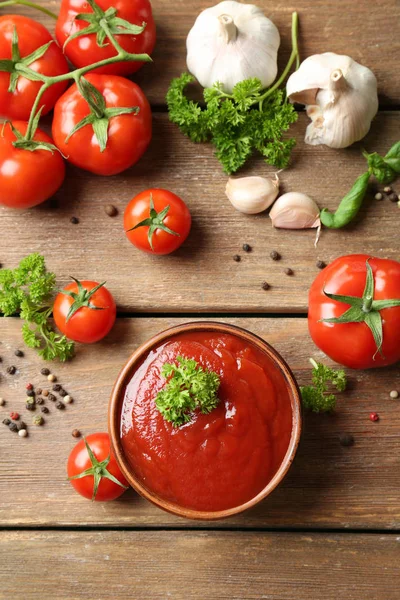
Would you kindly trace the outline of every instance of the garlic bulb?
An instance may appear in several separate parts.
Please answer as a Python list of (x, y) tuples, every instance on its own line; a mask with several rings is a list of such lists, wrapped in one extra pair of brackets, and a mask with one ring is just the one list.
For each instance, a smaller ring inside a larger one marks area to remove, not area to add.
[(225, 191), (228, 198), (234, 207), (239, 211), (246, 214), (257, 214), (267, 209), (275, 200), (279, 192), (279, 179), (276, 174), (275, 180), (258, 176), (252, 176), (240, 178), (229, 178)]
[(348, 56), (331, 53), (326, 53), (309, 57), (301, 64), (299, 69), (291, 75), (287, 83), (287, 95), (293, 101), (306, 105), (307, 115), (312, 119), (306, 130), (305, 142), (311, 145), (324, 144), (333, 148), (344, 148), (361, 139), (368, 133), (372, 119), (376, 115), (378, 108), (377, 83), (372, 71), (356, 62)]
[(270, 211), (270, 217), (272, 221), (272, 225), (277, 228), (292, 229), (299, 229), (320, 227), (320, 212), (318, 207), (314, 201), (308, 196), (302, 193), (294, 192), (289, 192), (279, 197)]
[(210, 87), (217, 82), (223, 83), (224, 92), (231, 93), (235, 84), (245, 79), (253, 77), (260, 79), (265, 88), (275, 80), (277, 72), (277, 53), (280, 42), (279, 32), (274, 24), (263, 13), (258, 7), (250, 4), (244, 4), (234, 1), (228, 0), (206, 9), (200, 13), (187, 37), (187, 65), (189, 70), (197, 79), (203, 87)]

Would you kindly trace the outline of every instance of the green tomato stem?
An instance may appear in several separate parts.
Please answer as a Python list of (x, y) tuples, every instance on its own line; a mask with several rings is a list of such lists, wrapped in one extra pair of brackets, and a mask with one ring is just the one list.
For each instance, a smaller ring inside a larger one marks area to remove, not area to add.
[[(88, 72), (98, 68), (104, 66), (118, 62), (132, 61), (151, 62), (152, 60), (148, 54), (132, 54), (128, 53), (121, 48), (117, 55), (77, 69), (61, 75), (51, 77), (43, 75), (41, 77), (43, 84), (38, 93), (31, 111), (26, 134), (28, 140), (31, 134), (33, 122), (41, 99), (46, 90), (53, 85), (60, 82), (68, 80), (74, 80), (76, 84), (82, 76)], [(35, 73), (36, 77), (39, 74)]]
[[(97, 62), (57, 76), (50, 77), (36, 72), (24, 66), (21, 75), (29, 78), (29, 70), (33, 75), (32, 79), (44, 82), (37, 95), (30, 114), (26, 135), (26, 139), (29, 140), (33, 132), (34, 121), (39, 105), (41, 98), (48, 88), (57, 83), (69, 80), (74, 80), (77, 85), (81, 77), (88, 72), (96, 69), (105, 66), (119, 62), (138, 61), (143, 62), (152, 62), (151, 57), (147, 54), (132, 54), (125, 51), (119, 44), (110, 30), (105, 21), (102, 25), (117, 53), (115, 56)], [(22, 4), (36, 8), (55, 18), (58, 17), (51, 12), (45, 9), (28, 0), (7, 0), (0, 3), (0, 7), (16, 4)], [(18, 72), (18, 63), (14, 67)]]
[(0, 2), (0, 9), (8, 6), (17, 5), (22, 5), (30, 7), (40, 11), (54, 19), (58, 19), (58, 16), (47, 8), (40, 6), (35, 3), (28, 0), (8, 0)]

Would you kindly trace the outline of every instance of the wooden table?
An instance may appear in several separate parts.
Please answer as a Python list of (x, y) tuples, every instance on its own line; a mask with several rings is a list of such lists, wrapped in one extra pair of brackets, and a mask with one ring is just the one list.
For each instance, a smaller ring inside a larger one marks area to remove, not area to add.
[[(22, 257), (33, 250), (44, 254), (49, 268), (56, 272), (61, 287), (70, 276), (106, 280), (118, 303), (119, 315), (115, 328), (104, 341), (91, 347), (79, 346), (73, 363), (52, 367), (76, 400), (64, 412), (53, 410), (43, 428), (30, 427), (30, 437), (24, 440), (2, 428), (0, 438), (0, 494), (1, 528), (0, 599), (37, 599), (234, 600), (254, 599), (295, 600), (394, 600), (400, 598), (400, 403), (389, 398), (390, 389), (400, 389), (399, 367), (366, 372), (349, 372), (349, 390), (341, 397), (335, 415), (307, 415), (301, 446), (293, 466), (283, 484), (255, 509), (232, 519), (215, 523), (188, 522), (162, 512), (129, 490), (118, 502), (95, 505), (77, 496), (66, 479), (66, 459), (75, 442), (70, 433), (76, 427), (87, 433), (106, 429), (107, 405), (112, 384), (122, 364), (140, 343), (169, 325), (205, 317), (238, 324), (265, 338), (282, 353), (302, 385), (310, 380), (308, 357), (326, 360), (307, 336), (307, 290), (318, 271), (315, 262), (359, 251), (399, 259), (398, 225), (400, 213), (396, 204), (368, 200), (355, 224), (342, 231), (324, 231), (316, 251), (313, 231), (274, 231), (266, 214), (248, 218), (234, 211), (224, 195), (225, 179), (209, 145), (192, 145), (168, 120), (164, 98), (170, 79), (185, 70), (185, 37), (196, 15), (211, 2), (153, 0), (159, 39), (152, 63), (134, 77), (150, 98), (154, 113), (154, 136), (150, 149), (137, 165), (121, 175), (105, 179), (69, 167), (66, 182), (53, 200), (36, 209), (24, 212), (1, 209), (0, 262), (13, 268)], [(282, 32), (281, 65), (289, 58), (290, 12), (299, 11), (302, 57), (328, 50), (347, 54), (374, 70), (379, 82), (380, 110), (364, 143), (342, 151), (304, 145), (302, 141), (307, 119), (303, 112), (293, 130), (298, 141), (291, 168), (281, 174), (283, 189), (307, 192), (321, 204), (333, 208), (363, 169), (362, 148), (384, 152), (400, 137), (400, 80), (398, 72), (400, 7), (398, 0), (369, 1), (323, 0), (272, 3), (258, 1)], [(151, 185), (170, 189), (185, 198), (193, 215), (193, 231), (183, 248), (170, 257), (155, 258), (138, 252), (126, 241), (122, 227), (123, 208), (132, 196)], [(0, 409), (3, 418), (12, 408), (30, 417), (24, 409), (25, 382), (45, 383), (39, 372), (42, 364), (31, 350), (20, 360), (12, 354), (21, 344), (19, 319), (2, 317), (0, 341), (1, 368), (0, 395), (7, 399), (7, 407)], [(244, 173), (267, 174), (274, 171), (255, 158)], [(348, 449), (339, 444), (341, 432), (353, 433), (356, 445)], [(29, 14), (53, 29), (53, 22), (41, 14), (18, 8), (14, 11)], [(119, 216), (112, 219), (104, 213), (104, 204), (111, 202), (119, 208)], [(6, 375), (5, 368), (13, 362), (19, 367), (15, 377)], [(379, 410), (381, 421), (375, 424), (368, 417), (371, 410)], [(278, 263), (268, 257), (273, 248), (283, 255)], [(59, 1), (41, 1), (56, 12)], [(243, 242), (254, 248), (248, 255), (241, 251)], [(286, 266), (295, 270), (292, 278), (283, 274)], [(260, 288), (265, 279), (272, 287), (266, 292)], [(79, 225), (70, 224), (71, 215), (79, 217)], [(237, 252), (243, 257), (238, 264), (231, 259)]]

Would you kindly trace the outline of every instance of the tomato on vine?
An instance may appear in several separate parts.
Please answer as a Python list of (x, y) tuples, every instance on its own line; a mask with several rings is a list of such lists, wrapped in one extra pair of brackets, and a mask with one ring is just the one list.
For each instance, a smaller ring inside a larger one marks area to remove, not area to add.
[[(77, 67), (82, 67), (115, 56), (117, 51), (107, 35), (112, 34), (115, 40), (123, 49), (132, 54), (151, 54), (155, 46), (156, 32), (150, 0), (62, 0), (61, 6), (56, 26), (56, 36), (68, 59)], [(134, 73), (143, 65), (143, 61), (125, 62), (120, 62), (105, 66), (96, 69), (96, 73), (125, 75)]]
[(354, 369), (364, 369), (394, 364), (400, 360), (400, 263), (393, 260), (374, 258), (367, 255), (350, 255), (337, 258), (317, 276), (310, 289), (308, 321), (310, 334), (316, 345), (331, 358), (337, 362)]
[(181, 246), (188, 236), (191, 228), (191, 216), (188, 208), (181, 198), (168, 190), (156, 188), (152, 188), (144, 191), (137, 195), (127, 205), (124, 216), (124, 227), (126, 235), (130, 242), (139, 249), (149, 253), (161, 255), (171, 253)]
[(152, 130), (152, 121), (150, 105), (141, 89), (134, 83), (120, 76), (89, 74), (80, 80), (79, 87), (76, 83), (70, 87), (57, 102), (55, 106), (52, 133), (56, 145), (72, 164), (100, 175), (112, 175), (122, 172), (138, 161), (150, 143)]
[(81, 496), (94, 501), (111, 501), (121, 496), (128, 487), (128, 483), (118, 467), (110, 442), (108, 433), (96, 433), (88, 436), (76, 444), (69, 456), (67, 466), (68, 479), (73, 487)]
[(53, 307), (53, 315), (56, 326), (66, 337), (77, 342), (88, 343), (94, 343), (105, 337), (113, 327), (116, 317), (116, 305), (113, 297), (105, 286), (105, 282), (99, 283), (87, 280), (81, 281), (73, 278), (73, 282), (69, 284), (61, 291), (56, 296)]
[[(45, 27), (35, 20), (19, 15), (5, 15), (0, 18), (0, 116), (9, 119), (28, 120), (36, 97), (42, 85), (42, 81), (35, 81), (23, 76), (20, 68), (28, 67), (35, 72), (50, 76), (63, 75), (69, 71), (67, 62), (61, 50)], [(56, 101), (67, 87), (67, 81), (61, 81), (48, 88), (42, 98), (38, 108), (42, 107), (42, 114), (48, 113), (53, 107)], [(14, 68), (18, 62), (19, 70)]]
[(27, 122), (21, 121), (6, 122), (0, 129), (0, 204), (13, 208), (23, 209), (30, 208), (42, 203), (49, 198), (59, 189), (63, 182), (65, 174), (65, 165), (62, 157), (53, 144), (51, 138), (37, 127), (38, 118), (33, 122), (33, 127), (29, 133)]

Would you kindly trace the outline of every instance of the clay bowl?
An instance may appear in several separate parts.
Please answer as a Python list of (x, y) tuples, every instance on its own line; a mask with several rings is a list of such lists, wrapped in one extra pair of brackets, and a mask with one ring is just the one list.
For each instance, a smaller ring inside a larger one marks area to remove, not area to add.
[[(162, 509), (173, 514), (190, 519), (215, 520), (225, 518), (242, 512), (254, 506), (269, 495), (280, 483), (284, 478), (292, 463), (298, 447), (301, 433), (301, 404), (299, 388), (289, 367), (277, 351), (261, 338), (239, 327), (217, 322), (191, 322), (170, 328), (156, 335), (137, 349), (128, 360), (119, 375), (113, 388), (109, 405), (109, 432), (113, 449), (120, 468), (125, 477), (132, 487), (142, 496)], [(243, 504), (229, 509), (216, 511), (201, 511), (183, 507), (170, 501), (163, 499), (146, 487), (133, 470), (125, 455), (120, 438), (120, 415), (126, 386), (142, 361), (153, 348), (170, 339), (176, 334), (196, 331), (211, 331), (219, 333), (227, 333), (239, 337), (243, 340), (258, 347), (262, 351), (267, 354), (281, 373), (285, 381), (291, 402), (293, 416), (291, 437), (286, 454), (277, 472), (269, 482), (255, 497)]]

